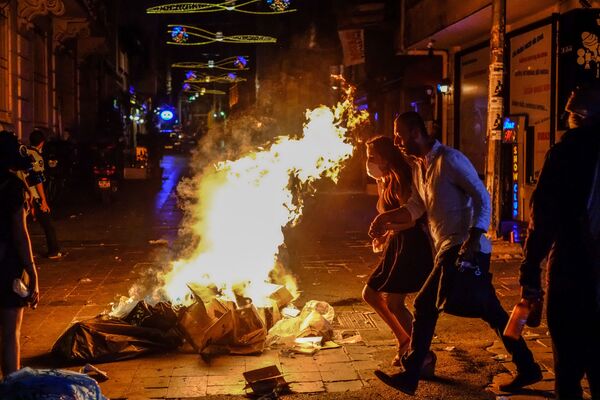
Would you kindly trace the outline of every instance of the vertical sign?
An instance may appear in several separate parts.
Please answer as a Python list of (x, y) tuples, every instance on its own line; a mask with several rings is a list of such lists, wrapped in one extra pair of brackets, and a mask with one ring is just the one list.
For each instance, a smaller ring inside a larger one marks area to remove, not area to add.
[(489, 48), (487, 46), (478, 50), (462, 55), (459, 61), (460, 98), (459, 135), (459, 148), (471, 161), (479, 174), (483, 175), (485, 171), (485, 162), (488, 108), (488, 77), (490, 54)]
[[(552, 57), (552, 23), (543, 26), (515, 36), (510, 39), (510, 91), (509, 114), (528, 114), (528, 120), (534, 131), (533, 157), (534, 181), (538, 176), (544, 163), (545, 155), (550, 146), (551, 116), (551, 96), (552, 84), (551, 79)], [(534, 184), (533, 181), (526, 184)]]
[(365, 63), (364, 31), (361, 29), (352, 29), (350, 30), (343, 30), (339, 31), (339, 35), (343, 51), (344, 61), (343, 59), (344, 66), (348, 66)]

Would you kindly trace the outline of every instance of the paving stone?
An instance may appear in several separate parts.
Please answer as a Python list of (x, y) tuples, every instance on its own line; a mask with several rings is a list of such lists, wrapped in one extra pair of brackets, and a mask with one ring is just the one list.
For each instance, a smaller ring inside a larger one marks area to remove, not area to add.
[(350, 358), (342, 348), (337, 349), (323, 350), (316, 354), (315, 359), (318, 363), (330, 363), (345, 362), (350, 361)]
[(145, 399), (164, 398), (167, 394), (167, 388), (153, 389), (148, 389), (130, 388), (130, 390), (126, 393), (126, 397), (130, 400), (135, 399)]
[(308, 382), (317, 381), (321, 380), (321, 376), (320, 372), (296, 372), (294, 373), (290, 373), (284, 375), (285, 380), (290, 383), (295, 382)]
[(555, 384), (554, 380), (543, 380), (541, 381), (529, 386), (529, 388), (537, 390), (552, 392), (554, 389)]
[(196, 386), (190, 385), (188, 386), (170, 386), (167, 391), (167, 397), (172, 398), (193, 397), (206, 396), (207, 392), (207, 385), (200, 386)]
[(297, 358), (281, 358), (281, 366), (284, 373), (303, 372), (311, 372), (320, 371), (319, 366), (315, 360), (311, 357), (301, 356)]
[(189, 386), (202, 387), (202, 385), (205, 389), (208, 384), (208, 376), (200, 377), (192, 377), (186, 376), (184, 377), (171, 377), (169, 384), (169, 388), (180, 386)]
[(185, 367), (175, 367), (172, 372), (172, 376), (175, 377), (188, 376), (193, 377), (208, 376), (209, 368), (205, 366), (201, 366), (193, 367), (187, 366)]
[(136, 378), (157, 377), (167, 377), (171, 376), (173, 371), (173, 367), (167, 368), (138, 368), (134, 375)]
[(171, 377), (134, 377), (134, 378), (130, 386), (134, 388), (146, 389), (150, 389), (167, 388), (170, 382)]
[(331, 382), (326, 382), (325, 387), (327, 392), (340, 392), (357, 391), (363, 388), (363, 384), (361, 380), (352, 380), (354, 381)]
[(290, 384), (290, 390), (295, 393), (317, 393), (325, 391), (325, 387), (322, 381), (315, 381), (313, 382), (299, 382)]
[(381, 361), (369, 360), (363, 360), (361, 361), (353, 361), (352, 363), (353, 367), (357, 370), (374, 370), (379, 368), (383, 365)]
[(343, 363), (328, 363), (320, 365), (320, 370), (323, 382), (344, 381), (355, 380), (360, 379), (356, 371), (351, 364)]
[(101, 389), (103, 395), (109, 398), (113, 398), (124, 397), (127, 393), (130, 387), (130, 384), (118, 383), (107, 383), (111, 381), (106, 381), (108, 382), (104, 384), (100, 384)]
[(241, 375), (242, 373), (246, 371), (246, 365), (231, 365), (230, 366), (224, 365), (214, 366), (212, 364), (208, 370), (208, 375), (211, 376)]
[(207, 386), (217, 386), (236, 385), (245, 383), (245, 379), (241, 373), (233, 375), (215, 376), (208, 376)]
[(244, 389), (245, 385), (244, 384), (238, 385), (209, 386), (208, 386), (206, 391), (206, 395), (242, 395), (246, 393)]

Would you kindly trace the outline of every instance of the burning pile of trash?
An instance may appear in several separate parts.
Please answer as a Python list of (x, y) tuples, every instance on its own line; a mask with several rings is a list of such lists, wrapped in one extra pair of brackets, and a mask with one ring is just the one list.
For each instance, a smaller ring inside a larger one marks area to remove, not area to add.
[(283, 346), (287, 351), (310, 354), (332, 338), (333, 307), (324, 302), (308, 301), (300, 311), (290, 302), (294, 299), (285, 286), (273, 285), (273, 291), (269, 297), (272, 301), (271, 306), (258, 308), (246, 299), (239, 299), (238, 303), (213, 297), (205, 303), (199, 291), (190, 286), (194, 299), (192, 305), (176, 307), (163, 301), (152, 306), (143, 301), (138, 302), (123, 318), (105, 315), (73, 324), (54, 344), (53, 353), (70, 361), (83, 362), (106, 362), (131, 358), (152, 352), (173, 350), (187, 343), (197, 352), (207, 358), (217, 355), (230, 354), (244, 355), (261, 353), (267, 346)]
[[(347, 132), (369, 119), (366, 111), (356, 111), (350, 87), (346, 99), (332, 108), (322, 106), (307, 111), (303, 134), (295, 137), (283, 136), (234, 160), (220, 161), (203, 169), (185, 185), (187, 193), (184, 226), (193, 236), (185, 256), (170, 262), (166, 269), (152, 276), (152, 288), (141, 285), (131, 287), (129, 295), (109, 315), (74, 324), (55, 343), (54, 352), (72, 360), (99, 361), (129, 358), (150, 351), (174, 349), (186, 342), (202, 354), (246, 354), (260, 352), (267, 345), (282, 343), (293, 349), (298, 338), (313, 337), (326, 341), (330, 339), (334, 312), (332, 307), (322, 302), (310, 301), (300, 311), (291, 304), (297, 294), (294, 278), (283, 271), (280, 251), (284, 242), (283, 230), (294, 225), (302, 215), (303, 195), (314, 190), (316, 181), (327, 178), (336, 183), (343, 165), (353, 155), (354, 145)], [(303, 343), (308, 347), (312, 346), (316, 338)], [(240, 135), (247, 134), (247, 129), (240, 127)]]

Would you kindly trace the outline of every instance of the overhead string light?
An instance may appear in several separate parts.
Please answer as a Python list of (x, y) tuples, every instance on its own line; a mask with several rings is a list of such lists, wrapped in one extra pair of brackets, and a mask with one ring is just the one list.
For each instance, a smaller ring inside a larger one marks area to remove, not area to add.
[(209, 94), (218, 95), (225, 95), (226, 93), (225, 91), (212, 89), (208, 89), (199, 85), (198, 85), (186, 83), (183, 86), (183, 90), (186, 91), (194, 91), (201, 95)]
[(223, 74), (218, 76), (214, 76), (203, 74), (198, 75), (193, 78), (189, 78), (184, 82), (191, 83), (234, 83), (246, 81), (246, 79), (238, 76), (234, 73), (229, 73), (227, 74)]
[(215, 69), (229, 71), (240, 71), (249, 70), (248, 66), (249, 58), (246, 56), (233, 56), (218, 61), (210, 60), (206, 62), (178, 62), (171, 65), (174, 68), (181, 68), (190, 70), (199, 69)]
[(240, 35), (224, 36), (222, 32), (219, 31), (214, 33), (204, 29), (196, 27), (184, 25), (168, 25), (171, 41), (166, 42), (169, 44), (180, 45), (204, 45), (221, 42), (224, 43), (242, 44), (247, 43), (276, 43), (277, 39), (269, 36), (255, 35)]
[(298, 11), (295, 9), (289, 9), (290, 4), (290, 0), (266, 0), (265, 2), (271, 9), (267, 11), (257, 11), (249, 9), (246, 7), (255, 3), (259, 3), (263, 0), (250, 0), (237, 4), (236, 0), (228, 0), (220, 3), (190, 2), (180, 3), (174, 3), (151, 7), (145, 11), (149, 14), (181, 14), (202, 13), (219, 12), (224, 11), (237, 12), (251, 14), (268, 15), (288, 13)]

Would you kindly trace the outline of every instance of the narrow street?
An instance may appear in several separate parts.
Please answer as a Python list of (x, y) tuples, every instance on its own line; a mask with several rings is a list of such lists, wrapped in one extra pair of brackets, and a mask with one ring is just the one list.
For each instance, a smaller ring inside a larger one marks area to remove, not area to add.
[[(395, 349), (391, 334), (382, 322), (360, 299), (362, 287), (376, 259), (365, 232), (373, 214), (375, 198), (363, 194), (327, 193), (318, 196), (307, 204), (302, 222), (286, 236), (291, 269), (298, 281), (302, 296), (294, 303), (301, 305), (312, 299), (327, 301), (335, 307), (337, 319), (334, 328), (350, 335), (360, 335), (360, 340), (337, 349), (323, 350), (313, 356), (298, 355), (294, 358), (287, 357), (276, 350), (267, 350), (258, 356), (222, 356), (207, 365), (188, 345), (170, 354), (156, 354), (131, 360), (97, 365), (111, 377), (100, 385), (110, 399), (191, 398), (245, 394), (242, 372), (268, 365), (276, 365), (282, 370), (294, 393), (283, 398), (339, 398), (368, 399), (404, 397), (374, 379), (373, 370), (379, 368), (393, 372), (389, 365)], [(26, 312), (22, 333), (24, 366), (37, 367), (66, 367), (77, 371), (81, 365), (62, 365), (48, 353), (56, 339), (72, 322), (87, 319), (107, 310), (119, 295), (124, 295), (140, 275), (170, 257), (169, 247), (149, 244), (151, 240), (164, 239), (175, 243), (181, 217), (175, 193), (178, 180), (186, 174), (186, 158), (167, 154), (162, 163), (164, 169), (162, 183), (146, 181), (124, 181), (117, 201), (107, 207), (86, 193), (55, 207), (59, 237), (68, 255), (60, 262), (37, 258), (41, 279), (41, 301), (37, 310)], [(513, 364), (506, 363), (506, 356), (493, 333), (483, 322), (442, 315), (433, 348), (438, 356), (437, 378), (430, 382), (422, 382), (416, 399), (494, 399), (495, 395), (485, 387), (503, 380)], [(497, 244), (494, 265), (496, 287), (506, 309), (517, 301), (516, 273), (519, 257), (513, 245)], [(544, 399), (552, 387), (550, 343), (543, 326), (527, 335), (529, 344), (546, 370), (547, 379), (518, 399)], [(36, 253), (44, 253), (43, 237), (37, 223), (30, 225)]]

